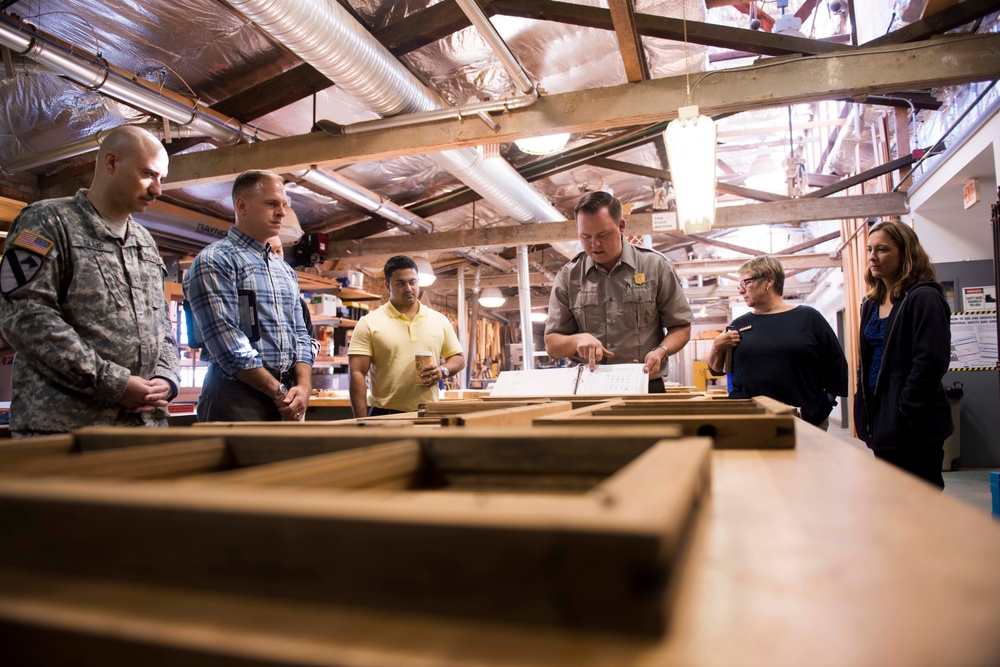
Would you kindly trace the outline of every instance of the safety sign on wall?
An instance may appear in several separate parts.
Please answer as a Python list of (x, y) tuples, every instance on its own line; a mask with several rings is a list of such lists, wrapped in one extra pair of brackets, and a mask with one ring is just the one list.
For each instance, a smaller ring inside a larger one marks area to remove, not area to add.
[(951, 358), (949, 370), (993, 370), (997, 368), (998, 358), (997, 333), (997, 311), (975, 311), (953, 313), (951, 317)]

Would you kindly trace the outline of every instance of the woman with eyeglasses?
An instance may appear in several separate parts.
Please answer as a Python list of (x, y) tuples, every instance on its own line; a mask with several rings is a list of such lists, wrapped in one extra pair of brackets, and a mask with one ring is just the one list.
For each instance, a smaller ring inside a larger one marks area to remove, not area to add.
[(709, 370), (718, 375), (723, 373), (727, 354), (731, 351), (732, 388), (729, 398), (748, 398), (766, 396), (801, 409), (803, 419), (824, 429), (828, 428), (828, 417), (839, 396), (847, 396), (847, 364), (836, 334), (822, 315), (812, 307), (790, 304), (783, 299), (784, 271), (780, 263), (771, 256), (758, 256), (744, 263), (739, 270), (739, 292), (752, 311), (735, 319), (727, 330), (715, 339), (709, 358)]
[(860, 359), (854, 409), (857, 434), (878, 457), (943, 489), (942, 466), (944, 441), (953, 431), (950, 405), (941, 381), (950, 364), (950, 310), (932, 265), (913, 230), (901, 222), (885, 221), (872, 227), (868, 238), (865, 280), (870, 289), (861, 305)]

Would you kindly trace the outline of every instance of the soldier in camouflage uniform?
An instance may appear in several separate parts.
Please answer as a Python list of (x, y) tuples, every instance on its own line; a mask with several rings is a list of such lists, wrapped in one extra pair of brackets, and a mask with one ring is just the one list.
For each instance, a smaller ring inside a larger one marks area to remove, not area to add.
[(160, 180), (167, 174), (168, 156), (157, 139), (144, 130), (125, 126), (109, 134), (100, 149), (92, 188), (80, 190), (74, 197), (42, 201), (25, 208), (11, 226), (0, 270), (0, 329), (15, 350), (10, 426), (14, 437), (28, 437), (69, 431), (88, 425), (166, 426), (167, 404), (178, 392), (178, 355), (164, 294), (165, 267), (150, 233), (131, 218), (131, 214), (144, 211), (160, 193)]

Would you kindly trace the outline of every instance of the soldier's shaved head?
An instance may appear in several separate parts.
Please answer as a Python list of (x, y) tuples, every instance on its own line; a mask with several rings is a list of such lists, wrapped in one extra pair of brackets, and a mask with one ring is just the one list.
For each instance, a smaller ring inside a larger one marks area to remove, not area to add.
[(159, 195), (161, 179), (166, 176), (169, 160), (165, 150), (159, 140), (146, 130), (133, 126), (122, 126), (112, 131), (103, 142), (98, 154), (93, 183), (88, 193), (88, 197), (101, 214), (115, 221), (123, 221), (131, 214), (144, 211)]

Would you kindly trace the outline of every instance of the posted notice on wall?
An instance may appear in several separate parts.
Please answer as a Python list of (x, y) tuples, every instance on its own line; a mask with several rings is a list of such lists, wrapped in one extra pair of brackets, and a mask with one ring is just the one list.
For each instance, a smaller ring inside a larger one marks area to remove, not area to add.
[(990, 311), (952, 313), (951, 318), (951, 358), (949, 370), (989, 370), (997, 367), (998, 357), (997, 332), (997, 311)]
[(994, 286), (980, 286), (978, 287), (967, 287), (962, 289), (964, 306), (963, 311), (997, 311), (996, 291)]

